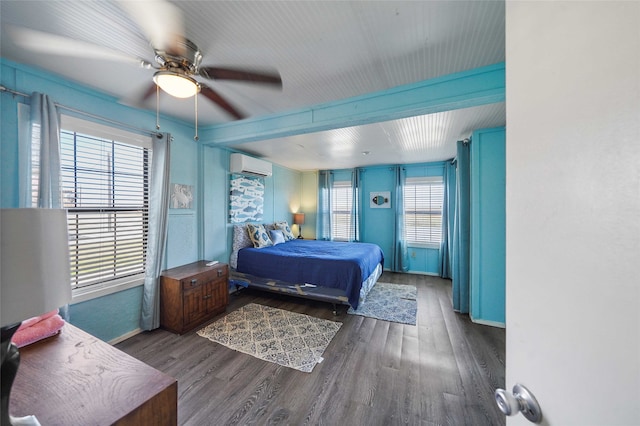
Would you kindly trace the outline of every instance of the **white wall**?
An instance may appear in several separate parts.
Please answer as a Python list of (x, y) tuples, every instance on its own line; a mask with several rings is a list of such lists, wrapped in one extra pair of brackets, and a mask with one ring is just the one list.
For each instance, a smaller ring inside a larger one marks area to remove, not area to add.
[[(521, 381), (539, 398), (547, 425), (589, 425), (640, 424), (640, 189), (640, 7), (640, 2), (507, 2), (506, 29), (507, 181), (507, 389)], [(521, 415), (507, 424), (530, 424)]]

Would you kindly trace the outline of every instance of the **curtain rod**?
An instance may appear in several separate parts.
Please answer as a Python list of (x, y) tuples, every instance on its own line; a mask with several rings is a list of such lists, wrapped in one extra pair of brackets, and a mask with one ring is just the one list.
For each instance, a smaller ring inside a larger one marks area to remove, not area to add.
[[(133, 130), (146, 134), (150, 136), (159, 136), (160, 132), (139, 128), (128, 124), (106, 118), (83, 111), (54, 102), (54, 105), (59, 108), (82, 115), (88, 117), (92, 118), (108, 123), (113, 124)], [(31, 95), (21, 92), (10, 89), (4, 86), (0, 85), (0, 92), (6, 92), (10, 93), (14, 95), (21, 96), (30, 99)]]

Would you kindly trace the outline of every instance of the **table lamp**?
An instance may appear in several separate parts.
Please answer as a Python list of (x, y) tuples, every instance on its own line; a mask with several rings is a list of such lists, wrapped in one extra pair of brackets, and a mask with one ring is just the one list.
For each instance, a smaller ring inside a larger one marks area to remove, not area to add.
[(305, 214), (303, 213), (294, 213), (294, 224), (297, 224), (299, 229), (299, 234), (297, 238), (299, 239), (303, 239), (302, 235), (301, 234), (301, 227), (305, 222)]
[(9, 415), (9, 404), (11, 388), (18, 369), (20, 356), (17, 346), (10, 341), (23, 320), (49, 312), (70, 302), (71, 294), (67, 223), (67, 214), (65, 209), (0, 209), (0, 290), (1, 308), (0, 312), (1, 338), (0, 354), (1, 358), (1, 415), (0, 420), (2, 425), (27, 424), (39, 424), (34, 416), (15, 418)]

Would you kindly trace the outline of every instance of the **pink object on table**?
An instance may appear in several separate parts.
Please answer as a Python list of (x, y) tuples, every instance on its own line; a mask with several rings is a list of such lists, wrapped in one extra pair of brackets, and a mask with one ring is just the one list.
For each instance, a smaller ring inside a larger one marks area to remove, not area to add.
[(19, 348), (36, 342), (45, 338), (50, 337), (58, 333), (65, 323), (58, 313), (57, 309), (42, 315), (25, 320), (13, 336), (12, 340)]
[(20, 326), (18, 330), (18, 331), (23, 329), (26, 328), (30, 327), (35, 324), (42, 321), (59, 313), (59, 311), (60, 310), (56, 309), (39, 316), (33, 317), (23, 321)]

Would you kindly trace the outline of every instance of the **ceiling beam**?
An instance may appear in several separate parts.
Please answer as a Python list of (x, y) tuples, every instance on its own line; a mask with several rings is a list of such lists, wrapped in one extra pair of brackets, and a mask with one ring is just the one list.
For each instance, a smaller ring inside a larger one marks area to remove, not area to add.
[(206, 145), (222, 146), (354, 126), (489, 104), (505, 101), (505, 64), (503, 62), (487, 66), (419, 82), (395, 87), (387, 90), (317, 105), (307, 108), (279, 114), (246, 119), (209, 127), (201, 131), (201, 142)]

